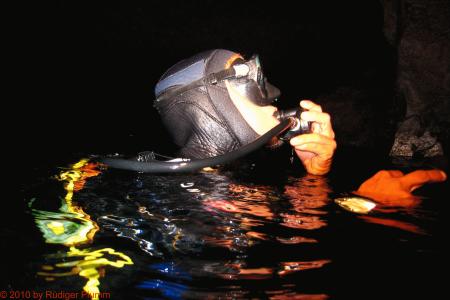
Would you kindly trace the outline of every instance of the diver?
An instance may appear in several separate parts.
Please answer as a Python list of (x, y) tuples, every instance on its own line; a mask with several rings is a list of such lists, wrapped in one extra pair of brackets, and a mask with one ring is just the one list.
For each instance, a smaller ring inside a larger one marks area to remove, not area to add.
[[(246, 61), (240, 54), (225, 50), (213, 50), (204, 52), (176, 64), (165, 73), (157, 84), (155, 90), (155, 106), (158, 110), (166, 127), (172, 135), (176, 144), (182, 148), (180, 152), (183, 156), (197, 159), (220, 155), (237, 149), (255, 140), (280, 123), (274, 115), (277, 111), (276, 107), (271, 105), (280, 95), (280, 90), (269, 83), (262, 70), (261, 64), (257, 55)], [(306, 111), (302, 113), (301, 118), (306, 121), (313, 122), (311, 133), (300, 135), (291, 139), (290, 142), (308, 173), (319, 175), (326, 174), (330, 169), (333, 155), (336, 145), (329, 115), (322, 112), (321, 107), (313, 102), (303, 100), (300, 104)], [(239, 68), (249, 68), (242, 71), (242, 75), (225, 79), (208, 84), (191, 86), (186, 89), (192, 83), (192, 79), (197, 80), (207, 75), (233, 69), (241, 70)]]
[[(246, 61), (239, 53), (221, 49), (217, 49), (200, 53), (177, 63), (166, 71), (156, 85), (154, 106), (158, 111), (165, 126), (170, 133), (176, 145), (180, 147), (179, 155), (183, 158), (164, 162), (156, 161), (153, 152), (140, 154), (134, 161), (114, 158), (105, 158), (102, 162), (111, 167), (146, 172), (177, 172), (197, 170), (203, 167), (225, 164), (268, 144), (273, 146), (281, 144), (281, 134), (285, 137), (290, 133), (288, 140), (308, 173), (316, 175), (324, 175), (330, 171), (333, 155), (336, 148), (335, 138), (329, 115), (323, 112), (320, 106), (309, 100), (301, 100), (297, 114), (284, 114), (271, 104), (280, 96), (280, 90), (268, 82), (263, 72), (259, 58), (256, 54)], [(304, 130), (297, 130), (301, 124), (308, 124)], [(294, 135), (295, 129), (300, 134)]]
[[(204, 167), (226, 164), (266, 145), (277, 146), (288, 140), (308, 174), (325, 176), (330, 170), (336, 146), (335, 136), (329, 114), (323, 112), (320, 106), (309, 100), (300, 100), (299, 107), (289, 111), (279, 111), (273, 104), (281, 94), (279, 89), (269, 83), (263, 72), (259, 58), (256, 54), (247, 60), (238, 53), (222, 49), (216, 49), (200, 53), (176, 63), (163, 74), (155, 87), (155, 96), (154, 105), (160, 115), (163, 122), (179, 149), (180, 158), (170, 159), (163, 161), (157, 160), (154, 153), (150, 151), (141, 153), (132, 159), (104, 158), (99, 161), (110, 167), (115, 168), (154, 173), (189, 172), (199, 170)], [(409, 203), (416, 198), (410, 193), (425, 183), (445, 181), (447, 176), (442, 170), (419, 170), (405, 175), (398, 170), (389, 171), (381, 170), (362, 184), (354, 194), (371, 197), (385, 203), (397, 202), (401, 198), (407, 198)]]

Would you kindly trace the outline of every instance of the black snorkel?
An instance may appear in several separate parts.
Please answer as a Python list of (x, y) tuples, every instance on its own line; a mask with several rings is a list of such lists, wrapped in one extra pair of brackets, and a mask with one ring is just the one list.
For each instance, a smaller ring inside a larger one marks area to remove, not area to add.
[(97, 161), (111, 168), (141, 172), (146, 173), (179, 173), (194, 172), (206, 167), (226, 164), (244, 156), (268, 144), (276, 144), (278, 140), (287, 141), (295, 136), (306, 133), (311, 132), (311, 122), (306, 122), (300, 118), (301, 111), (295, 107), (295, 109), (281, 110), (276, 112), (274, 115), (281, 122), (279, 124), (254, 141), (234, 151), (221, 155), (213, 157), (201, 159), (192, 159), (181, 158), (173, 160), (163, 161), (154, 160), (148, 161), (141, 161), (134, 159), (126, 159), (110, 157), (100, 158)]
[(146, 173), (182, 173), (198, 171), (202, 168), (225, 164), (242, 157), (254, 151), (271, 142), (276, 137), (290, 131), (296, 126), (297, 122), (294, 117), (289, 116), (280, 121), (282, 122), (254, 141), (234, 151), (218, 156), (202, 159), (193, 160), (182, 158), (175, 161), (147, 161), (145, 162), (136, 160), (108, 157), (97, 159), (97, 161), (111, 168), (141, 172)]

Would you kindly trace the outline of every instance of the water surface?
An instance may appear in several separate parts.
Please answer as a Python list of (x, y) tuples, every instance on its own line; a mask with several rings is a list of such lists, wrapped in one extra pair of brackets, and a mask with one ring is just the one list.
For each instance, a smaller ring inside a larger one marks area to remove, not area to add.
[[(5, 279), (7, 290), (14, 289), (43, 291), (86, 292), (95, 298), (128, 299), (236, 299), (243, 298), (266, 299), (286, 299), (369, 298), (421, 295), (432, 297), (441, 293), (442, 287), (436, 269), (440, 262), (442, 234), (439, 229), (442, 194), (449, 193), (445, 186), (425, 187), (419, 195), (421, 202), (415, 207), (378, 207), (367, 216), (357, 215), (344, 210), (333, 201), (341, 192), (348, 192), (352, 185), (363, 180), (362, 173), (355, 172), (355, 177), (336, 170), (324, 177), (289, 171), (283, 176), (259, 180), (261, 173), (241, 176), (219, 170), (180, 175), (154, 175), (101, 169), (81, 163), (50, 168), (54, 174), (46, 173), (21, 190), (26, 214), (15, 217), (24, 230), (10, 223), (3, 229), (4, 239), (16, 262), (5, 262), (13, 271)], [(408, 170), (417, 167), (406, 164), (398, 167)], [(13, 236), (18, 237), (18, 243), (12, 243)]]

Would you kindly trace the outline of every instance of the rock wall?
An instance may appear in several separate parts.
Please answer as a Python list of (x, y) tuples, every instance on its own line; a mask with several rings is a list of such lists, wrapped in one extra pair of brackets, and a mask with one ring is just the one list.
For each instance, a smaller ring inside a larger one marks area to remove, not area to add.
[(390, 155), (411, 157), (416, 156), (429, 157), (441, 155), (449, 152), (450, 94), (450, 1), (422, 0), (383, 0), (384, 16), (384, 30), (387, 41), (397, 50), (397, 71), (395, 103), (406, 105), (405, 115), (399, 123)]

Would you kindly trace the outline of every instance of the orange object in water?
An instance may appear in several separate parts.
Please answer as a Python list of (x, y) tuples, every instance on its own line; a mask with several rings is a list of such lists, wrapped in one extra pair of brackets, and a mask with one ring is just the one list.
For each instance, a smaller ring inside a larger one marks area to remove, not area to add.
[(404, 173), (398, 170), (382, 170), (378, 172), (373, 176), (364, 182), (358, 189), (355, 194), (373, 199), (382, 204), (389, 206), (397, 206), (408, 207), (415, 206), (419, 201), (418, 197), (415, 196), (411, 193), (416, 189), (427, 183), (438, 182), (442, 182), (446, 180), (447, 176), (445, 172), (436, 169), (434, 170), (417, 170), (405, 175)]

